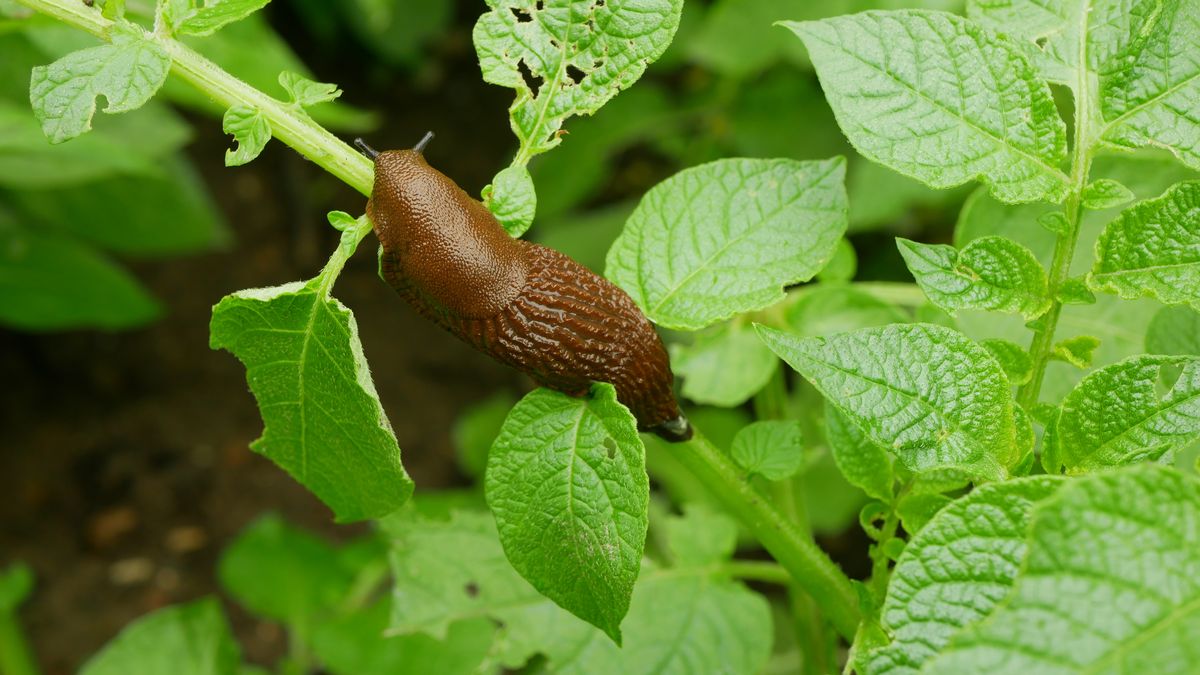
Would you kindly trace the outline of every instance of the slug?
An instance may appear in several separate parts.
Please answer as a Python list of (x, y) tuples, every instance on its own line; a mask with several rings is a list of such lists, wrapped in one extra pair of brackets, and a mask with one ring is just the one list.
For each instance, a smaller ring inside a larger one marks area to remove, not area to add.
[(375, 179), (366, 211), (381, 244), (380, 275), (421, 314), (476, 349), (530, 376), (536, 383), (577, 397), (587, 395), (593, 382), (608, 382), (615, 387), (619, 401), (632, 411), (641, 429), (671, 441), (684, 441), (693, 433), (675, 398), (668, 354), (654, 327), (624, 291), (558, 251), (510, 236), (487, 208), (426, 162), (422, 152), (432, 136), (430, 132), (412, 149), (377, 152), (358, 139), (355, 144), (375, 163)]

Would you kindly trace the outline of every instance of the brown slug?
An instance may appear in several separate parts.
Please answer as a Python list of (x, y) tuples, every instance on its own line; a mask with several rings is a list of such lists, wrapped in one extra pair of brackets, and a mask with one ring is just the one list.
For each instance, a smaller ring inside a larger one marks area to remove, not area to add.
[(428, 165), (422, 153), (431, 133), (412, 149), (376, 152), (360, 140), (355, 143), (375, 163), (375, 180), (366, 211), (381, 244), (380, 275), (422, 314), (473, 347), (529, 375), (536, 383), (574, 396), (585, 395), (594, 381), (613, 384), (619, 401), (631, 410), (641, 428), (673, 442), (687, 440), (693, 433), (675, 398), (668, 353), (651, 323), (624, 291), (558, 251), (510, 236), (489, 210), (446, 176)]

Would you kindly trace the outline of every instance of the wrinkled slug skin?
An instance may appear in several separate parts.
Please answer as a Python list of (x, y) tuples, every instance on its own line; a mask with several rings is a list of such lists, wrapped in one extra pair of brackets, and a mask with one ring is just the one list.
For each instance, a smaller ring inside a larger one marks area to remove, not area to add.
[(374, 189), (366, 210), (382, 245), (381, 272), (384, 279), (419, 312), (480, 351), (531, 376), (538, 384), (577, 396), (585, 394), (593, 381), (613, 383), (619, 399), (636, 416), (640, 427), (671, 440), (684, 440), (692, 435), (673, 394), (673, 378), (667, 353), (653, 326), (624, 291), (556, 250), (510, 237), (486, 207), (428, 164), (415, 149), (380, 153), (376, 159)]

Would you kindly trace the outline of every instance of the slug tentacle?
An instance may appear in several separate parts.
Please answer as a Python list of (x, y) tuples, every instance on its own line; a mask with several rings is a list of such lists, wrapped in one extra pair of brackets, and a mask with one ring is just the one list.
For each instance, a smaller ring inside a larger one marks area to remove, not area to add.
[(411, 150), (389, 151), (376, 155), (375, 185), (367, 209), (382, 247), (380, 275), (423, 315), (477, 349), (529, 375), (537, 384), (577, 396), (587, 392), (593, 382), (609, 382), (616, 388), (618, 399), (631, 410), (641, 427), (673, 442), (690, 438), (691, 430), (676, 401), (667, 351), (651, 323), (624, 291), (556, 250), (510, 237), (488, 209), (427, 163), (421, 153), (433, 136), (430, 132)]

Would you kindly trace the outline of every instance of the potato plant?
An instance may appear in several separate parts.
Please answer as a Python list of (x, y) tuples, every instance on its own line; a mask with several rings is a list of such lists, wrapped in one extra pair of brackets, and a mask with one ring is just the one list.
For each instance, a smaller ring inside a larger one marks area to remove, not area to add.
[[(723, 158), (682, 169), (641, 196), (603, 259), (603, 270), (668, 336), (684, 398), (711, 407), (692, 414), (696, 437), (676, 445), (642, 434), (606, 382), (579, 398), (539, 388), (517, 401), (493, 398), (462, 419), (463, 464), (483, 490), (422, 493), (406, 472), (351, 311), (333, 295), (343, 265), (373, 231), (359, 204), (328, 215), (342, 242), (314, 277), (221, 298), (212, 311), (211, 345), (241, 360), (266, 427), (254, 447), (322, 499), (339, 522), (375, 521), (378, 533), (337, 548), (270, 515), (255, 523), (224, 553), (221, 584), (246, 610), (286, 625), (295, 647), (280, 672), (881, 673), (1195, 672), (1200, 662), (1200, 487), (1194, 467), (1200, 426), (1200, 30), (1198, 0), (968, 0), (963, 16), (939, 2), (839, 2), (842, 15), (813, 19), (809, 9), (761, 2), (717, 2), (726, 27), (759, 37), (732, 50), (712, 27), (699, 28), (700, 57), (732, 73), (780, 55), (812, 64), (841, 133), (883, 182), (888, 171), (941, 191), (976, 185), (961, 209), (951, 244), (894, 239), (914, 283), (855, 282), (856, 253), (845, 237), (858, 214), (879, 207), (868, 182), (847, 188), (847, 158)], [(15, 0), (103, 41), (34, 69), (29, 94), (35, 116), (50, 143), (86, 143), (100, 97), (109, 115), (148, 106), (170, 76), (223, 107), (223, 128), (235, 139), (225, 163), (246, 164), (275, 138), (367, 196), (373, 165), (310, 114), (339, 97), (339, 87), (282, 71), (277, 97), (236, 78), (184, 43), (249, 21), (268, 0), (162, 0), (147, 14), (119, 0)], [(488, 0), (472, 34), (484, 81), (515, 90), (509, 116), (518, 149), (481, 197), (512, 235), (522, 236), (542, 210), (567, 211), (548, 167), (573, 144), (569, 122), (582, 115), (598, 120), (640, 95), (638, 81), (680, 30), (683, 0)], [(155, 611), (129, 626), (84, 667), (83, 673), (249, 672), (215, 599)], [(860, 527), (870, 541), (870, 576), (852, 580), (813, 539), (825, 502), (812, 496), (822, 464), (838, 490), (855, 493)], [(6, 617), (29, 581), (17, 567), (0, 587)], [(580, 141), (594, 164), (609, 150)]]

